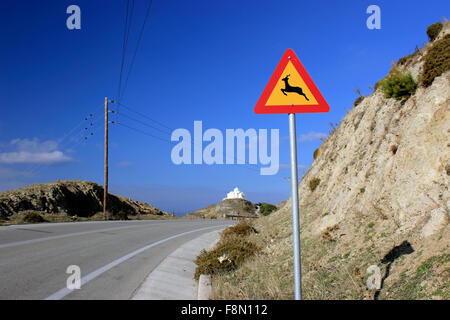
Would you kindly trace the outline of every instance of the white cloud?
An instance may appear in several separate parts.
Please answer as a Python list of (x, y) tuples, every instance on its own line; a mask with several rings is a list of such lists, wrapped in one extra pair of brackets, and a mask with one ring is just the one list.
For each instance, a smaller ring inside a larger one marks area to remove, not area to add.
[(301, 134), (299, 138), (299, 142), (309, 142), (322, 139), (327, 137), (327, 134), (319, 132), (310, 132), (306, 134)]
[(57, 150), (59, 144), (55, 141), (49, 140), (41, 142), (36, 138), (33, 139), (15, 139), (10, 142), (9, 147), (14, 150), (10, 150), (5, 152), (0, 152), (0, 163), (7, 164), (45, 164), (49, 165), (54, 164), (58, 164), (72, 161), (73, 160), (61, 151)]
[(65, 155), (61, 151), (43, 152), (33, 152), (21, 151), (19, 152), (12, 152), (0, 153), (0, 163), (9, 164), (55, 164), (68, 162), (72, 160), (71, 158)]
[(17, 138), (19, 139), (13, 139), (10, 143), (10, 145), (14, 146), (17, 151), (38, 152), (49, 152), (54, 151), (57, 149), (58, 145), (57, 141), (49, 140), (41, 142), (37, 138), (29, 139), (21, 139)]

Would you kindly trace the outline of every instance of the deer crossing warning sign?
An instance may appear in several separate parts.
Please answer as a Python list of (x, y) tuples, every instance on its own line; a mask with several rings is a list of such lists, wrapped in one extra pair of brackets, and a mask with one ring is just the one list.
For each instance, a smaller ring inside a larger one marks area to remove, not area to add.
[(296, 55), (292, 49), (287, 49), (264, 90), (253, 111), (258, 114), (285, 113), (308, 113), (329, 112), (329, 106)]

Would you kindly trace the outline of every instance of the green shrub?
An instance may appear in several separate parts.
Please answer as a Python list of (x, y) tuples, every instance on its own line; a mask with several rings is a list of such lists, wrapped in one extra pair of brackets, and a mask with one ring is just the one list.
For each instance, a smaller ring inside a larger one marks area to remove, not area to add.
[(360, 96), (354, 101), (353, 106), (354, 107), (355, 107), (361, 103), (364, 99), (366, 97), (362, 96)]
[(313, 155), (314, 160), (316, 160), (317, 156), (318, 158), (319, 152), (319, 148), (318, 148), (314, 150)]
[(450, 69), (450, 34), (447, 34), (445, 37), (435, 42), (429, 49), (426, 54), (424, 58), (424, 64), (422, 78), (422, 85), (426, 87), (430, 86), (435, 78), (439, 76)]
[(265, 203), (261, 203), (260, 209), (259, 211), (262, 215), (266, 216), (273, 212), (277, 210), (277, 207), (271, 204)]
[(385, 98), (394, 98), (398, 100), (405, 99), (409, 98), (415, 92), (417, 85), (409, 72), (403, 73), (394, 68), (386, 78), (380, 81), (381, 88), (385, 95)]
[(426, 31), (430, 41), (434, 41), (439, 34), (443, 27), (443, 26), (442, 22), (438, 22), (429, 26)]
[(36, 212), (29, 212), (25, 214), (23, 218), (22, 217), (23, 222), (34, 223), (46, 222), (46, 221), (43, 217), (43, 216)]
[(208, 251), (202, 250), (201, 252), (194, 261), (197, 265), (194, 277), (197, 280), (201, 274), (209, 274), (209, 275), (226, 273), (236, 269), (249, 257), (254, 255), (258, 251), (258, 247), (254, 243), (239, 237), (228, 237), (226, 238), (222, 238), (215, 249)]
[(309, 187), (311, 191), (314, 191), (320, 183), (320, 179), (318, 178), (313, 178), (315, 179), (311, 179), (309, 183)]

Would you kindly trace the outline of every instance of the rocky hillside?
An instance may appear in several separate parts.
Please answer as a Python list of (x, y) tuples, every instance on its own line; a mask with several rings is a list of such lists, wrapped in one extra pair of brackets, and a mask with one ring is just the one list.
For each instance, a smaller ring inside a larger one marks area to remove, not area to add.
[[(450, 233), (449, 222), (450, 194), (448, 189), (450, 184), (450, 23), (446, 21), (438, 36), (416, 52), (399, 60), (385, 80), (378, 83), (370, 96), (361, 97), (315, 153), (315, 160), (299, 184), (303, 286), (304, 299), (450, 299)], [(244, 283), (232, 298), (292, 298), (292, 253), (291, 206), (290, 199), (281, 209), (255, 224), (262, 231), (259, 237), (264, 240), (264, 248), (260, 256), (231, 276)], [(271, 288), (266, 288), (242, 279), (261, 279), (271, 278)], [(368, 280), (374, 280), (378, 269), (380, 273), (381, 289), (371, 289)], [(405, 86), (397, 85), (397, 74), (405, 75)], [(216, 298), (231, 298), (225, 293), (216, 291)], [(390, 88), (401, 95), (388, 98)], [(226, 277), (221, 285), (234, 280)], [(411, 91), (411, 96), (399, 90)], [(272, 270), (269, 275), (264, 269)]]
[[(34, 211), (42, 213), (63, 213), (70, 216), (89, 217), (103, 210), (103, 187), (93, 182), (69, 180), (42, 184), (36, 184), (19, 189), (0, 193), (0, 217), (6, 218), (15, 214), (26, 211)], [(114, 215), (121, 211), (129, 215), (144, 214), (150, 214), (162, 216), (169, 214), (154, 207), (146, 203), (135, 201), (124, 197), (108, 194), (108, 211)]]
[[(450, 72), (448, 71), (434, 79), (429, 87), (419, 86), (413, 95), (407, 99), (385, 99), (385, 92), (379, 88), (370, 96), (366, 97), (346, 115), (338, 127), (319, 149), (316, 159), (299, 186), (299, 194), (303, 237), (305, 245), (319, 246), (321, 250), (314, 253), (307, 249), (304, 254), (310, 254), (311, 265), (305, 267), (306, 280), (316, 277), (327, 267), (331, 278), (332, 270), (337, 267), (348, 268), (349, 275), (340, 281), (367, 280), (366, 268), (373, 264), (382, 269), (382, 276), (386, 276), (382, 290), (376, 294), (384, 298), (395, 297), (407, 283), (421, 278), (413, 287), (409, 297), (426, 297), (441, 294), (442, 285), (446, 285), (448, 294), (450, 275), (449, 263), (450, 245), (449, 219), (450, 197), (449, 188), (450, 180)], [(418, 84), (424, 75), (424, 61), (433, 41), (397, 66), (401, 72), (409, 71)], [(413, 249), (388, 263), (384, 259), (394, 248), (407, 241)], [(446, 261), (446, 266), (438, 265), (430, 266), (429, 277), (418, 271), (424, 262), (431, 258)], [(450, 32), (450, 26), (448, 22), (435, 43)], [(341, 292), (342, 297), (348, 297), (345, 292)]]

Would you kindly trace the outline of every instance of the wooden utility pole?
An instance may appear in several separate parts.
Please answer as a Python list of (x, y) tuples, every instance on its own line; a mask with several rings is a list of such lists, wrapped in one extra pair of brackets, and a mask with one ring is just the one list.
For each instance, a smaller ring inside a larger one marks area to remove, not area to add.
[(105, 97), (105, 137), (104, 144), (105, 142), (104, 149), (104, 193), (103, 206), (103, 210), (104, 220), (106, 220), (107, 203), (108, 187), (108, 99), (109, 98)]

